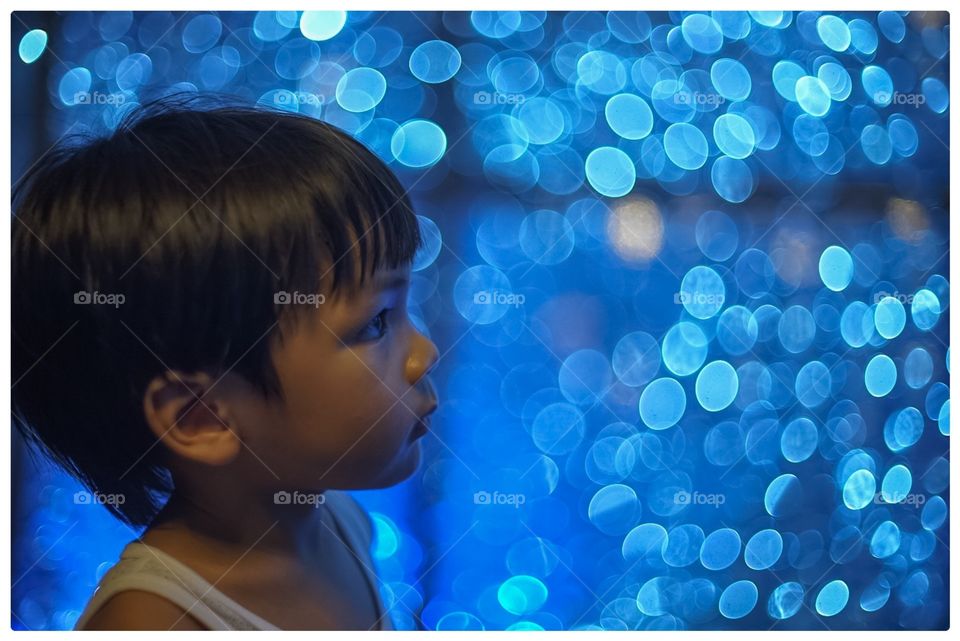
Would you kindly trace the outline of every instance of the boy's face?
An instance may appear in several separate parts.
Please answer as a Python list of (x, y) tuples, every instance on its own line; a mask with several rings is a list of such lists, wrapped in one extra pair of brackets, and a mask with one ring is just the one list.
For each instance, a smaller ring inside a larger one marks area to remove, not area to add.
[(427, 375), (438, 359), (437, 347), (411, 324), (406, 308), (410, 269), (380, 270), (356, 292), (326, 298), (321, 304), (310, 307), (292, 332), (285, 333), (283, 343), (274, 351), (274, 362), (286, 400), (265, 402), (255, 394), (236, 395), (233, 405), (239, 434), (246, 446), (242, 455), (250, 466), (262, 465), (258, 477), (285, 490), (378, 488), (397, 484), (415, 471), (420, 461), (419, 438), (425, 433), (420, 420), (435, 409), (438, 400)]

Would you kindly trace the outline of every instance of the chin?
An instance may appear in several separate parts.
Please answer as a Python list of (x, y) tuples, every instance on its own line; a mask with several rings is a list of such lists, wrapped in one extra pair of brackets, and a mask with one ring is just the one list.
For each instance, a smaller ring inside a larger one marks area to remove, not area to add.
[(373, 481), (370, 489), (386, 488), (397, 484), (407, 479), (415, 473), (419, 467), (421, 460), (421, 448), (419, 439), (404, 448)]

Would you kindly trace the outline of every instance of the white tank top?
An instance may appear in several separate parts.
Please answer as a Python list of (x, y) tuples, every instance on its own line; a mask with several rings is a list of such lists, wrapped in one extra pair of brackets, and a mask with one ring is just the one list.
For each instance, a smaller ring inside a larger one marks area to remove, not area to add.
[[(161, 596), (186, 611), (202, 625), (211, 630), (278, 630), (278, 627), (250, 611), (217, 589), (193, 570), (163, 551), (135, 540), (125, 547), (118, 562), (105, 574), (73, 629), (81, 630), (93, 615), (114, 595), (127, 590), (139, 590)], [(324, 492), (325, 500), (340, 535), (361, 561), (360, 565), (376, 605), (380, 631), (393, 629), (389, 615), (385, 610), (377, 587), (377, 579), (370, 570), (373, 566), (369, 551), (372, 537), (370, 519), (352, 497), (341, 491), (328, 490)]]

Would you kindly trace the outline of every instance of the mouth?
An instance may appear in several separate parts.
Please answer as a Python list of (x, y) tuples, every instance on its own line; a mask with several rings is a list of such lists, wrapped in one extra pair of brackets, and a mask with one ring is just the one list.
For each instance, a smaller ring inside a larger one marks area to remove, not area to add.
[(413, 429), (411, 433), (411, 440), (416, 440), (421, 437), (425, 435), (429, 432), (429, 418), (425, 417), (418, 420)]

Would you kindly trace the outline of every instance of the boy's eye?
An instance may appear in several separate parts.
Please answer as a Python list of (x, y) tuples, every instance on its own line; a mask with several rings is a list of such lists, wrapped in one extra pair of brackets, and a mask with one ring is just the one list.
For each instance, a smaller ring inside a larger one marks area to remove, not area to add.
[(380, 338), (387, 332), (387, 313), (390, 309), (384, 309), (374, 317), (360, 330), (356, 336), (356, 340), (361, 341), (372, 341)]

